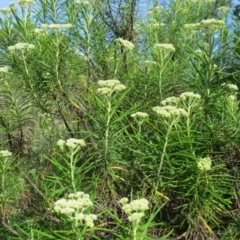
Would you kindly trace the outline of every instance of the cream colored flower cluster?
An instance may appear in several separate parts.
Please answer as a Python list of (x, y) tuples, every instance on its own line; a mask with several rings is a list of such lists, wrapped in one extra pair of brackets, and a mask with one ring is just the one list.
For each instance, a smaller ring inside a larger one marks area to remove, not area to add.
[(18, 3), (21, 7), (30, 7), (34, 5), (35, 4), (34, 1), (30, 0), (19, 0)]
[(194, 99), (198, 100), (201, 99), (201, 95), (193, 93), (194, 92), (185, 92), (181, 94), (180, 97), (181, 100), (186, 101), (184, 100), (191, 98), (189, 99)]
[(165, 106), (161, 107), (159, 106), (155, 106), (157, 107), (153, 107), (153, 111), (154, 111), (159, 115), (165, 118), (172, 118), (182, 116), (187, 116), (187, 112), (182, 108), (174, 107), (176, 106)]
[(225, 26), (225, 22), (223, 20), (213, 19), (205, 19), (207, 20), (203, 20), (199, 23), (197, 23), (185, 24), (184, 27), (188, 29), (193, 30), (205, 29), (207, 28), (214, 31), (218, 30), (224, 27)]
[(174, 48), (173, 44), (155, 44), (154, 47), (154, 49), (159, 50), (165, 50), (170, 52), (174, 52), (175, 50), (175, 46)]
[(207, 171), (211, 169), (212, 162), (210, 157), (206, 157), (204, 158), (200, 158), (198, 162), (197, 163), (197, 167), (202, 171)]
[(148, 117), (149, 115), (147, 113), (143, 112), (137, 112), (133, 114), (131, 114), (131, 117), (136, 118), (138, 118), (143, 119)]
[(109, 79), (111, 80), (99, 80), (97, 83), (97, 85), (100, 87), (97, 89), (97, 93), (99, 93), (101, 95), (109, 95), (109, 96), (114, 92), (118, 92), (122, 91), (126, 89), (125, 85), (121, 84), (122, 83), (118, 80), (114, 79)]
[(121, 198), (119, 202), (123, 205), (122, 208), (122, 209), (128, 216), (128, 220), (131, 222), (139, 223), (144, 215), (145, 215), (144, 212), (145, 211), (149, 209), (149, 201), (146, 199), (145, 198), (134, 200), (129, 203), (128, 204), (129, 200), (126, 198)]
[(48, 29), (55, 30), (64, 29), (68, 29), (72, 27), (72, 24), (68, 23), (66, 24), (42, 24), (42, 29)]
[(57, 145), (61, 148), (65, 147), (63, 146), (65, 145), (71, 149), (74, 149), (80, 146), (81, 147), (85, 147), (86, 145), (85, 141), (82, 139), (68, 138), (70, 139), (65, 140), (67, 141), (61, 140), (63, 139), (58, 140)]
[(17, 50), (23, 51), (26, 50), (31, 50), (35, 49), (35, 46), (33, 44), (23, 43), (18, 43), (12, 46), (9, 46), (8, 49), (10, 52), (13, 52)]
[(3, 157), (7, 157), (12, 156), (12, 153), (10, 151), (6, 150), (0, 150), (0, 156)]
[(79, 191), (79, 192), (69, 194), (67, 199), (63, 198), (58, 200), (54, 203), (54, 208), (55, 212), (63, 214), (69, 217), (72, 221), (77, 221), (79, 225), (85, 225), (88, 227), (94, 227), (94, 222), (97, 218), (98, 217), (94, 214), (88, 214), (84, 213), (90, 206), (91, 208), (93, 204), (88, 194), (86, 194), (83, 192)]
[(77, 0), (76, 0), (76, 4), (78, 4), (89, 5), (91, 3), (89, 1)]
[(173, 105), (171, 104), (175, 105), (179, 102), (179, 98), (177, 97), (169, 97), (161, 101), (161, 104), (165, 106), (166, 105)]
[(222, 86), (226, 86), (229, 90), (234, 91), (238, 91), (238, 86), (234, 84), (227, 84), (223, 83)]
[(11, 13), (11, 9), (9, 8), (1, 8), (0, 11), (2, 14), (7, 14)]
[(133, 50), (135, 47), (133, 43), (127, 40), (125, 40), (121, 38), (117, 38), (116, 41), (120, 44), (127, 50)]
[(0, 73), (8, 73), (9, 71), (9, 66), (2, 66), (4, 67), (0, 67)]

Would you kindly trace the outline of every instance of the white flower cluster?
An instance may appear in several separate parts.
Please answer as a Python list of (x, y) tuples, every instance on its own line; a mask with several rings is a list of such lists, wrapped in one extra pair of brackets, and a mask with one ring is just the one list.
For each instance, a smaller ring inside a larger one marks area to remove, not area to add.
[(121, 198), (119, 202), (123, 205), (122, 208), (122, 209), (128, 216), (128, 220), (131, 222), (139, 223), (144, 215), (145, 215), (144, 212), (145, 211), (149, 209), (149, 202), (148, 200), (143, 198), (141, 199), (134, 200), (129, 203), (127, 202), (130, 201), (126, 198)]
[(229, 97), (228, 95), (228, 100), (231, 102), (233, 102), (237, 100), (237, 97), (234, 95), (230, 95)]
[(122, 45), (125, 49), (129, 50), (133, 50), (135, 47), (133, 43), (127, 40), (125, 40), (121, 38), (117, 38), (116, 41)]
[(57, 141), (57, 145), (61, 148), (65, 147), (63, 146), (65, 145), (69, 147), (70, 149), (74, 149), (80, 146), (81, 147), (85, 147), (86, 145), (85, 141), (82, 139), (68, 138), (70, 139), (68, 139), (65, 141), (61, 139)]
[(181, 100), (185, 101), (185, 100), (190, 98), (191, 99), (201, 99), (201, 95), (193, 93), (194, 92), (185, 92), (181, 94), (180, 97)]
[(7, 157), (12, 156), (12, 153), (7, 150), (0, 150), (0, 156), (3, 157)]
[(91, 3), (88, 1), (76, 0), (76, 4), (80, 4), (89, 5)]
[(198, 162), (197, 163), (197, 167), (202, 171), (207, 171), (211, 169), (212, 162), (210, 157), (205, 157), (207, 158), (200, 158)]
[(207, 28), (211, 30), (215, 31), (219, 29), (220, 29), (225, 26), (225, 22), (223, 20), (213, 19), (205, 19), (207, 20), (203, 20), (199, 23), (197, 23), (185, 24), (184, 27), (190, 29), (190, 30), (205, 29)]
[(220, 28), (225, 26), (225, 22), (223, 20), (211, 19), (205, 19), (207, 20), (203, 20), (200, 22), (200, 26), (207, 27), (209, 27)]
[(100, 88), (97, 89), (97, 92), (101, 95), (110, 95), (114, 92), (118, 92), (122, 91), (126, 89), (125, 85), (121, 84), (122, 83), (118, 80), (114, 79), (109, 79), (111, 80), (99, 80), (97, 83), (97, 84)]
[(156, 50), (165, 50), (170, 52), (174, 52), (175, 50), (175, 46), (174, 48), (173, 44), (155, 44), (154, 47)]
[(64, 29), (68, 29), (72, 27), (72, 24), (68, 23), (66, 24), (42, 24), (42, 29), (48, 29), (55, 30)]
[(157, 107), (153, 107), (153, 111), (154, 111), (159, 115), (165, 118), (169, 118), (181, 116), (186, 116), (188, 115), (186, 111), (182, 108), (178, 108), (174, 106), (165, 106), (161, 107), (159, 106), (155, 106)]
[(199, 29), (200, 25), (200, 23), (192, 23), (188, 24), (184, 24), (184, 28), (185, 28), (193, 30)]
[(9, 71), (9, 66), (2, 66), (4, 67), (0, 67), (0, 73), (8, 73)]
[(12, 46), (9, 46), (8, 49), (10, 52), (13, 52), (17, 50), (23, 51), (26, 50), (31, 50), (35, 49), (35, 46), (33, 44), (23, 43), (18, 43)]
[(34, 34), (39, 35), (44, 33), (44, 30), (39, 28), (35, 28), (37, 29), (34, 29)]
[(9, 8), (1, 8), (0, 11), (2, 14), (7, 14), (11, 13), (11, 9)]
[(178, 103), (179, 102), (179, 98), (177, 97), (169, 97), (161, 101), (161, 104), (165, 106), (166, 105), (172, 105), (173, 104), (174, 105)]
[(148, 117), (149, 115), (147, 113), (143, 112), (137, 112), (133, 114), (131, 114), (131, 117), (136, 118), (138, 118), (143, 119)]
[(205, 1), (199, 0), (187, 0), (188, 3), (215, 3), (215, 0), (203, 0)]
[(88, 227), (94, 227), (94, 222), (97, 218), (98, 217), (94, 214), (86, 214), (84, 213), (87, 208), (92, 207), (93, 204), (88, 194), (86, 194), (83, 192), (79, 191), (79, 192), (69, 194), (67, 199), (63, 198), (58, 200), (54, 203), (54, 208), (55, 212), (63, 214), (68, 216), (71, 220), (76, 221), (77, 221), (79, 225), (84, 225), (84, 224)]
[(35, 4), (33, 0), (19, 0), (18, 3), (21, 7), (30, 7), (34, 5)]
[(234, 84), (222, 84), (222, 86), (226, 86), (229, 90), (236, 91), (238, 91), (238, 86)]

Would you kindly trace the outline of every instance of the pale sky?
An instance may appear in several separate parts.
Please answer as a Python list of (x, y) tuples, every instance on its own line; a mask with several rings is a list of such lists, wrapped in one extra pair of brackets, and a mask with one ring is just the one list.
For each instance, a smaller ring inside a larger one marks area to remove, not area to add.
[[(17, 2), (17, 0), (0, 0), (0, 8), (9, 7), (9, 4), (12, 2)], [(231, 1), (235, 4), (240, 4), (240, 0), (233, 0)], [(201, 0), (203, 1), (205, 0)]]

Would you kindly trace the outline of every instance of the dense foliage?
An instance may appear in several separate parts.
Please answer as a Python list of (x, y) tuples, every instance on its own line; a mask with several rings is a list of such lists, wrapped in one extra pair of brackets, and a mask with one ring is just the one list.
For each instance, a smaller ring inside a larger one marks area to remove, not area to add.
[(240, 147), (239, 79), (240, 47), (239, 28), (240, 24), (239, 7), (233, 8), (228, 0), (207, 0), (203, 1), (189, 0), (150, 1), (145, 3), (135, 0), (31, 0), (19, 0), (17, 5), (13, 3), (8, 8), (0, 9), (0, 66), (0, 144), (0, 239), (201, 239), (240, 239), (240, 163)]

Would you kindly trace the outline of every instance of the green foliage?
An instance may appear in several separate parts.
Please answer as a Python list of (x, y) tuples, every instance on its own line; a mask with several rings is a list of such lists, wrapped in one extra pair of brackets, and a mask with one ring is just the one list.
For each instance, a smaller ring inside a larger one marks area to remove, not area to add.
[[(232, 17), (229, 1), (193, 1), (189, 0), (149, 1), (149, 10), (139, 11), (148, 5), (135, 0), (93, 0), (89, 1), (77, 0), (42, 0), (30, 1), (19, 0), (17, 9), (13, 3), (9, 9), (0, 9), (0, 108), (0, 138), (1, 142), (0, 161), (0, 239), (182, 239), (240, 239), (239, 222), (240, 200), (239, 173), (240, 140), (239, 89), (239, 16), (236, 8)], [(234, 28), (227, 25), (231, 18), (235, 20)], [(125, 197), (130, 199), (130, 203), (124, 202)]]

